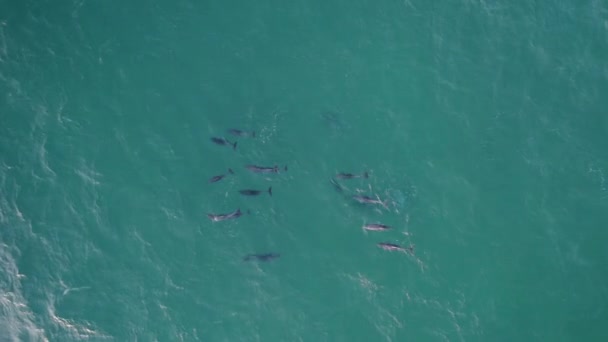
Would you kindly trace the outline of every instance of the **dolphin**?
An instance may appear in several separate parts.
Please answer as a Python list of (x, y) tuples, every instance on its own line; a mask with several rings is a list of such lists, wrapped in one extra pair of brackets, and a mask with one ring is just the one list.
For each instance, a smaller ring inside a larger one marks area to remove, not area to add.
[(392, 228), (390, 226), (382, 224), (373, 223), (371, 224), (365, 224), (363, 227), (363, 229), (371, 231), (384, 231), (389, 230)]
[(413, 245), (406, 248), (396, 244), (386, 242), (382, 242), (377, 244), (378, 246), (379, 247), (385, 250), (390, 251), (410, 252), (412, 255), (414, 252), (414, 247)]
[(233, 212), (225, 214), (209, 214), (207, 215), (210, 220), (216, 222), (231, 219), (239, 218), (242, 214), (239, 208)]
[(378, 198), (374, 198), (364, 195), (355, 195), (351, 197), (356, 201), (363, 204), (379, 204), (387, 208), (386, 204)]
[[(208, 182), (210, 183), (214, 183), (219, 181), (221, 180), (228, 175), (228, 174), (224, 174), (220, 175), (217, 175), (210, 178)], [(230, 174), (234, 174), (233, 170), (229, 168), (228, 170), (229, 175)]]

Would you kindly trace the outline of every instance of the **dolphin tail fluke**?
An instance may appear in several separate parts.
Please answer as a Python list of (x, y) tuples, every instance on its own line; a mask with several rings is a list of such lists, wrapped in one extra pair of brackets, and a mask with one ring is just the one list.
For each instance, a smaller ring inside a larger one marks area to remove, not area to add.
[(285, 165), (284, 168), (285, 171), (289, 170), (288, 169), (287, 165)]
[(272, 187), (269, 187), (268, 190), (269, 195), (272, 196)]
[(237, 147), (237, 143), (239, 142), (234, 142), (233, 144), (233, 148), (235, 151)]
[(228, 168), (228, 172), (231, 174), (234, 174), (233, 170), (230, 168)]
[(251, 135), (253, 135), (251, 136), (255, 138), (256, 134), (255, 131), (252, 131)]
[(365, 173), (364, 171), (363, 177), (367, 179), (369, 177), (369, 173), (366, 171)]

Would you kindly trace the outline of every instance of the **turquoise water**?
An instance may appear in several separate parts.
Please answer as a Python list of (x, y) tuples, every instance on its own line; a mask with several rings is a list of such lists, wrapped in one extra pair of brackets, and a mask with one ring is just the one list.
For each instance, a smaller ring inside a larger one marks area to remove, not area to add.
[[(0, 341), (606, 341), (608, 316), (608, 139), (608, 4), (600, 1), (271, 1), (16, 1), (0, 0)], [(257, 132), (255, 138), (238, 138), (237, 151), (211, 143), (210, 136), (227, 136), (228, 127)], [(344, 192), (337, 191), (329, 181), (337, 172), (370, 173), (370, 178), (340, 181)], [(253, 174), (243, 167), (248, 164), (288, 166), (288, 171), (270, 175)], [(386, 207), (358, 205), (349, 197), (360, 192), (386, 200)], [(206, 215), (239, 209), (246, 213), (235, 221), (211, 222)], [(384, 251), (374, 245), (380, 241), (415, 247), (415, 254)], [(282, 256), (269, 262), (242, 262), (244, 255), (273, 252)], [(375, 221), (393, 226), (389, 232), (363, 232), (362, 225)], [(273, 196), (243, 197), (237, 190), (273, 188)], [(230, 168), (236, 173), (210, 185), (207, 179)]]

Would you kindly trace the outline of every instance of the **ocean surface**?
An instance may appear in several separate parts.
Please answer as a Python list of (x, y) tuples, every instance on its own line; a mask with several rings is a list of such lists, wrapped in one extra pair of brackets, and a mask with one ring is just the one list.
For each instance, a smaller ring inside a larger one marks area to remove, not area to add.
[[(182, 0), (120, 1), (67, 0), (0, 0), (0, 342), (38, 341), (608, 341), (608, 5), (607, 1), (407, 0), (256, 1)], [(208, 216), (239, 210), (241, 217), (214, 223)], [(247, 164), (278, 168), (276, 173), (261, 174), (245, 169)], [(373, 222), (391, 226), (389, 231), (365, 231), (362, 226)], [(248, 254), (280, 254), (272, 260), (243, 260)], [(382, 203), (360, 204), (354, 197), (363, 194)], [(406, 249), (391, 252), (378, 247), (384, 241)], [(215, 144), (210, 138), (222, 136), (238, 146)], [(259, 196), (242, 196), (242, 189), (263, 190)], [(341, 172), (370, 177), (338, 179)], [(227, 129), (240, 129), (250, 134), (234, 137)], [(210, 183), (210, 177), (226, 174), (221, 181)]]

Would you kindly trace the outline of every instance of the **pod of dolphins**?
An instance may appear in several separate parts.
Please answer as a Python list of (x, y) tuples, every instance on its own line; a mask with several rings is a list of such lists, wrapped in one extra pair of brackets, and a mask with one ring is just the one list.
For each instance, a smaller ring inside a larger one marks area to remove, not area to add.
[[(372, 206), (379, 205), (388, 210), (388, 200), (382, 201), (377, 195), (375, 198), (367, 195), (356, 194), (349, 197), (359, 204)], [(336, 179), (348, 180), (358, 178), (365, 179), (369, 178), (369, 174), (367, 171), (362, 174), (339, 173), (333, 178), (330, 181), (334, 188), (339, 192), (344, 192), (345, 188)], [(412, 245), (405, 247), (401, 246), (401, 245), (389, 242), (380, 242), (376, 245), (383, 250), (405, 252), (412, 254), (414, 253), (414, 246)], [(367, 223), (363, 225), (362, 230), (380, 232), (392, 230), (391, 226), (381, 223)]]
[[(330, 181), (336, 191), (343, 192), (345, 188), (336, 179), (342, 180), (361, 179), (369, 179), (369, 172), (364, 172), (361, 174), (357, 174), (342, 172), (335, 175)], [(363, 205), (369, 205), (373, 206), (378, 205), (388, 209), (387, 201), (383, 201), (378, 197), (373, 197), (358, 194), (350, 196), (352, 200)], [(281, 168), (277, 165), (269, 166), (261, 166), (249, 164), (244, 167), (251, 172), (265, 174), (277, 174), (288, 169), (286, 165)], [(216, 222), (240, 218), (243, 214), (239, 207), (235, 210), (228, 213), (208, 213), (207, 216), (212, 222)], [(243, 257), (242, 261), (270, 261), (279, 258), (282, 254), (270, 252), (265, 253), (249, 254)], [(414, 245), (406, 247), (390, 242), (380, 242), (376, 245), (383, 250), (414, 253)], [(362, 228), (367, 231), (373, 231), (378, 232), (389, 231), (393, 227), (380, 223), (365, 223)], [(227, 130), (227, 133), (237, 138), (255, 138), (256, 135), (254, 131), (246, 131), (232, 128)], [(257, 196), (266, 193), (272, 197), (272, 186), (266, 190), (252, 189), (245, 189), (239, 190), (240, 194), (246, 196)], [(231, 147), (236, 151), (237, 145), (237, 141), (232, 142), (224, 137), (211, 137), (210, 140), (217, 145)], [(208, 183), (216, 183), (236, 173), (229, 167), (226, 172), (212, 177), (208, 181)]]

